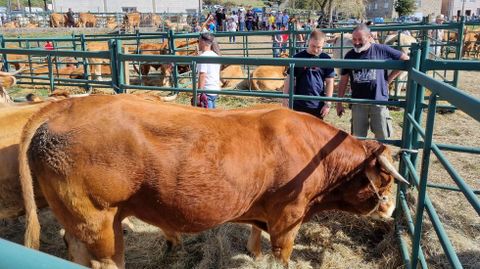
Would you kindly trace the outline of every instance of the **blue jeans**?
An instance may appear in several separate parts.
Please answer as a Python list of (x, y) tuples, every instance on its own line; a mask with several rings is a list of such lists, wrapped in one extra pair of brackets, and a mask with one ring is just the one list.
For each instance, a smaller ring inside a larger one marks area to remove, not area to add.
[(219, 95), (208, 95), (207, 93), (208, 101), (208, 108), (211, 109), (215, 109), (216, 107), (216, 100), (218, 96)]
[(239, 31), (244, 31), (245, 29), (245, 22), (240, 22), (239, 27)]
[(273, 42), (273, 57), (276, 58), (280, 56), (280, 44), (276, 42)]

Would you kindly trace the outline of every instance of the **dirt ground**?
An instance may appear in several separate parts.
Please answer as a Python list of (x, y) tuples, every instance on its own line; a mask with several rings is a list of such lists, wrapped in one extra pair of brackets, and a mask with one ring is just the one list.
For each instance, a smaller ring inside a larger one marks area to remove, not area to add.
[[(312, 221), (303, 225), (296, 239), (293, 253), (289, 268), (403, 268), (397, 240), (394, 235), (392, 222), (374, 220), (367, 217), (356, 216), (339, 212), (323, 212), (314, 217)], [(263, 234), (262, 246), (265, 256), (255, 261), (248, 253), (245, 248), (249, 232), (248, 226), (239, 224), (226, 224), (199, 234), (183, 236), (182, 248), (174, 252), (166, 252), (166, 243), (159, 230), (134, 218), (135, 229), (125, 234), (127, 268), (282, 268), (274, 262), (270, 253), (268, 236)], [(480, 219), (463, 195), (454, 192), (429, 188), (427, 193), (432, 201), (465, 268), (480, 268)], [(480, 147), (480, 123), (460, 111), (450, 114), (436, 114), (434, 140), (438, 143)], [(41, 215), (42, 233), (41, 250), (66, 259), (65, 247), (58, 233), (60, 227), (49, 210), (42, 210)], [(445, 152), (446, 156), (464, 179), (473, 189), (480, 190), (480, 160), (477, 155)], [(426, 222), (422, 239), (423, 248), (430, 268), (450, 268), (427, 216)], [(24, 218), (5, 221), (0, 225), (0, 237), (16, 242), (22, 243), (24, 228)], [(228, 109), (247, 106), (257, 103), (274, 103), (279, 101), (274, 100), (221, 96), (217, 105), (222, 109)], [(480, 77), (478, 72), (461, 72), (459, 88), (472, 95), (480, 98)], [(432, 153), (428, 182), (450, 185), (456, 185)], [(341, 119), (332, 111), (325, 120), (343, 130), (349, 131), (350, 110)], [(391, 111), (394, 124), (394, 139), (399, 139), (401, 135), (403, 115), (402, 111)], [(189, 97), (183, 94), (176, 102), (189, 104)], [(413, 198), (417, 195), (416, 191), (411, 191)], [(256, 40), (268, 41), (267, 37)], [(257, 44), (252, 46), (266, 46)]]

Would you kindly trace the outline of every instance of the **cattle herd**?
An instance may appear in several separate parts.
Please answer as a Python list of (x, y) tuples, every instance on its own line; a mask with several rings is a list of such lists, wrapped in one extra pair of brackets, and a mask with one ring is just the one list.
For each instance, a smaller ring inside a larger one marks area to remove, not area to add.
[[(168, 18), (164, 19), (159, 15), (152, 13), (127, 13), (121, 18), (114, 15), (98, 15), (90, 13), (78, 13), (73, 24), (68, 23), (67, 15), (62, 13), (53, 13), (48, 16), (48, 26), (53, 28), (64, 27), (76, 27), (83, 28), (87, 27), (91, 28), (98, 27), (103, 27), (112, 30), (119, 29), (117, 30), (131, 31), (137, 29), (141, 26), (146, 27), (155, 27), (157, 28), (163, 26), (165, 30), (171, 29), (177, 31), (190, 31), (191, 27), (187, 22), (187, 17), (180, 15), (172, 16)], [(14, 20), (1, 25), (3, 29), (28, 28), (36, 28), (41, 26), (41, 23), (37, 21), (29, 21), (25, 23)]]

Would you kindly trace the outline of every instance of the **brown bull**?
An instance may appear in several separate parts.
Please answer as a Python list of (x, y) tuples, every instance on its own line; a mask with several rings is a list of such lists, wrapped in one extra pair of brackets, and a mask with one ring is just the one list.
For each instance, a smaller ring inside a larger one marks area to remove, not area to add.
[(227, 222), (249, 223), (256, 226), (249, 245), (253, 251), (258, 244), (257, 228), (269, 233), (274, 255), (285, 263), (289, 260), (295, 238), (301, 223), (320, 210), (338, 209), (360, 214), (370, 214), (389, 218), (394, 206), (392, 197), (393, 174), (400, 178), (389, 161), (389, 152), (381, 143), (369, 141), (361, 141), (334, 127), (312, 116), (286, 109), (267, 109), (224, 111), (212, 111), (176, 105), (161, 105), (127, 95), (97, 96), (61, 101), (44, 108), (31, 119), (25, 127), (20, 148), (20, 172), (27, 216), (26, 246), (39, 247), (39, 226), (30, 172), (34, 175), (55, 215), (66, 231), (73, 260), (95, 268), (124, 268), (124, 245), (120, 222), (125, 217), (133, 215), (162, 229), (170, 242), (178, 243), (178, 233), (197, 233)]
[(223, 67), (220, 73), (220, 77), (222, 84), (221, 88), (234, 88), (243, 80), (245, 76), (242, 67), (239, 65), (229, 65)]
[(79, 13), (78, 26), (83, 28), (86, 27), (96, 27), (97, 19), (95, 15), (87, 13)]
[(66, 26), (67, 21), (67, 17), (65, 14), (53, 13), (50, 16), (50, 27), (62, 27)]

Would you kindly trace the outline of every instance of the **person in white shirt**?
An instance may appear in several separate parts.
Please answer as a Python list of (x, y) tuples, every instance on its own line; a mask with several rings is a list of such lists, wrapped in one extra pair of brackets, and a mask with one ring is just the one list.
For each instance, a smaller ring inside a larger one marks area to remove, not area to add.
[[(233, 19), (234, 18), (229, 18), (227, 24), (227, 31), (232, 32), (236, 32), (237, 28), (237, 25)], [(229, 36), (229, 42), (231, 43), (235, 43), (235, 35), (231, 35), (233, 36)]]
[[(202, 63), (198, 65), (198, 89), (221, 91), (220, 84), (220, 69), (221, 65), (213, 63)], [(203, 33), (200, 34), (198, 46), (201, 53), (200, 56), (216, 57), (220, 56), (220, 53), (218, 45), (215, 40), (213, 35), (210, 33)], [(208, 101), (208, 108), (216, 108), (216, 104), (217, 94), (207, 93)]]

